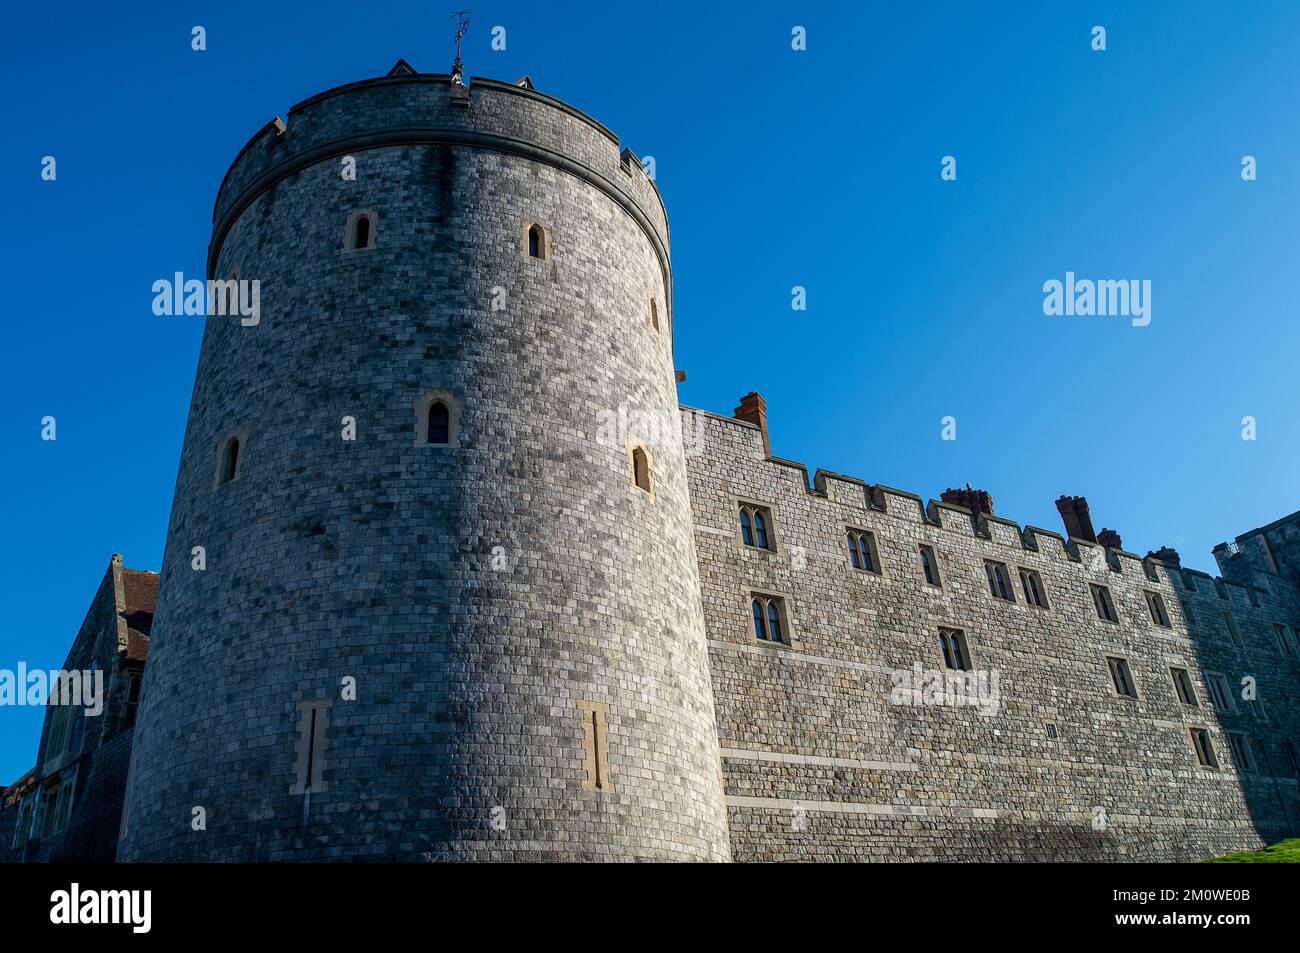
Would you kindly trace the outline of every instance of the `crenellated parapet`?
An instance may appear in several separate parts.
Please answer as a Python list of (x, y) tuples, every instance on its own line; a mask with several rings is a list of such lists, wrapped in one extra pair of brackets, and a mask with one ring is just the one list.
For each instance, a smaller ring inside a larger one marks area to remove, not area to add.
[[(1056, 503), (1068, 525), (1096, 538), (1067, 535), (960, 505), (954, 491), (944, 492), (949, 499), (928, 499), (912, 492), (823, 469), (811, 470), (804, 463), (770, 455), (766, 428), (752, 422), (682, 406), (686, 421), (708, 418), (739, 445), (755, 465), (771, 464), (810, 498), (887, 515), (1005, 548), (1008, 560), (1027, 552), (1091, 570), (1103, 569), (1118, 576), (1171, 588), (1184, 602), (1199, 592), (1210, 592), (1229, 606), (1248, 612), (1261, 608), (1269, 618), (1291, 618), (1300, 624), (1300, 582), (1277, 570), (1281, 561), (1269, 547), (1268, 535), (1300, 538), (1300, 519), (1289, 517), (1239, 537), (1234, 544), (1222, 543), (1213, 551), (1225, 573), (1221, 577), (1182, 567), (1175, 552), (1169, 548), (1143, 556), (1103, 542), (1119, 538), (1111, 529), (1092, 534), (1086, 499), (1063, 495)], [(967, 488), (970, 500), (982, 501), (989, 494)], [(1092, 575), (1080, 572), (1079, 580)]]
[(311, 97), (291, 107), (286, 121), (275, 118), (260, 129), (239, 152), (221, 184), (213, 209), (213, 233), (208, 255), (208, 277), (212, 277), (223, 239), (239, 214), (278, 182), (312, 165), (352, 155), (362, 162), (367, 151), (405, 145), (447, 144), (513, 155), (567, 172), (609, 196), (637, 220), (657, 250), (667, 284), (669, 235), (666, 213), (659, 192), (633, 151), (621, 146), (618, 137), (603, 125), (570, 105), (525, 85), (475, 78), (468, 87), (454, 85), (449, 74), (421, 74), (395, 68), (388, 76), (341, 85)]

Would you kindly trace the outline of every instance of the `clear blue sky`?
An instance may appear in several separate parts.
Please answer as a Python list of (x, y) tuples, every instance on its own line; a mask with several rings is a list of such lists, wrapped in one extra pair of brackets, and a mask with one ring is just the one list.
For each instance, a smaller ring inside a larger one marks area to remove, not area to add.
[[(1213, 570), (1212, 545), (1300, 508), (1295, 482), (1297, 337), (1293, 285), (1300, 233), (1300, 11), (1294, 3), (922, 3), (566, 4), (477, 2), (465, 55), (468, 74), (510, 80), (522, 75), (607, 124), (639, 155), (653, 154), (673, 233), (677, 365), (689, 373), (682, 402), (725, 413), (751, 388), (766, 395), (775, 454), (930, 496), (966, 481), (992, 492), (1000, 516), (1057, 529), (1056, 496), (1086, 494), (1097, 526), (1116, 527), (1131, 551), (1174, 545), (1192, 567)], [(262, 3), (13, 6), (1, 42), (6, 147), (0, 153), (5, 222), (0, 247), (5, 269), (0, 488), (7, 503), (0, 560), (0, 597), (10, 613), (0, 667), (60, 665), (113, 551), (134, 568), (158, 568), (202, 328), (195, 319), (153, 317), (151, 283), (176, 271), (202, 274), (214, 192), (239, 147), (266, 121), (317, 90), (385, 73), (399, 55), (429, 73), (450, 68), (448, 4)], [(1121, 318), (1046, 318), (1041, 285), (1071, 269), (1082, 277), (1150, 279), (1153, 321), (1142, 329)], [(0, 708), (0, 784), (33, 764), (41, 711)], [(1241, 181), (1242, 155), (1257, 156), (1259, 181)], [(807, 287), (808, 311), (791, 311), (791, 286)], [(207, 27), (208, 51), (190, 50), (190, 28)], [(40, 440), (42, 416), (58, 418), (57, 442)], [(57, 182), (40, 180), (42, 155), (57, 158)], [(1258, 441), (1240, 439), (1242, 416), (1258, 418)], [(940, 181), (942, 156), (957, 157), (957, 181)], [(807, 27), (808, 51), (791, 51), (792, 26)], [(943, 416), (958, 418), (958, 440), (940, 441)], [(507, 28), (507, 51), (489, 50), (493, 25)], [(1091, 27), (1107, 27), (1106, 52), (1090, 50)]]

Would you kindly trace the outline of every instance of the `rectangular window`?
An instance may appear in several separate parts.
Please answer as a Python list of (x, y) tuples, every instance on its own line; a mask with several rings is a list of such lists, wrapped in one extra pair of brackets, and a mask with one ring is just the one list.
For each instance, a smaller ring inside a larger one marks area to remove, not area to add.
[(142, 684), (142, 674), (132, 673), (129, 677), (123, 724), (124, 729), (129, 728), (134, 725), (139, 703)]
[(296, 747), (295, 782), (290, 789), (290, 795), (299, 795), (328, 790), (324, 778), (327, 731), (329, 723), (329, 710), (333, 699), (303, 699), (297, 703), (299, 722), (298, 739)]
[(20, 806), (12, 844), (13, 849), (18, 849), (25, 845), (31, 821), (32, 809), (32, 802), (30, 798), (24, 800)]
[(929, 586), (942, 587), (935, 549), (929, 545), (921, 544), (919, 548), (920, 559), (925, 581)]
[(1154, 592), (1146, 591), (1145, 595), (1152, 621), (1156, 625), (1166, 628), (1171, 628), (1171, 622), (1166, 609), (1162, 595)]
[(1218, 768), (1218, 762), (1208, 730), (1201, 728), (1192, 728), (1190, 731), (1194, 749), (1200, 765), (1212, 768)]
[(1186, 622), (1189, 627), (1196, 624), (1195, 617), (1191, 605), (1186, 601), (1180, 601)]
[(1224, 613), (1224, 619), (1227, 632), (1232, 643), (1240, 648), (1241, 643), (1238, 631), (1231, 613)]
[(72, 720), (71, 732), (71, 736), (69, 744), (69, 752), (75, 754), (80, 752), (83, 744), (85, 732), (85, 708), (77, 710)]
[(1137, 693), (1128, 662), (1124, 659), (1119, 657), (1107, 657), (1107, 662), (1115, 689), (1118, 695), (1137, 699)]
[(775, 550), (775, 541), (773, 521), (770, 508), (750, 503), (741, 503), (739, 507), (739, 519), (742, 544), (747, 547), (770, 551)]
[(1046, 597), (1040, 574), (1035, 570), (1020, 567), (1019, 571), (1020, 579), (1027, 603), (1032, 606), (1044, 609), (1048, 608)]
[(1007, 566), (1003, 563), (985, 560), (986, 575), (992, 596), (997, 599), (1014, 603), (1015, 600)]
[(582, 786), (584, 790), (601, 793), (612, 793), (614, 789), (609, 777), (607, 730), (608, 704), (589, 701), (577, 701), (577, 707), (581, 713), (583, 734), (583, 763), (585, 778)]
[(1206, 679), (1213, 705), (1217, 710), (1227, 712), (1235, 711), (1235, 706), (1232, 702), (1230, 686), (1225, 676), (1217, 673), (1206, 673)]
[(874, 534), (868, 531), (849, 528), (845, 531), (851, 566), (856, 569), (877, 574), (881, 574), (881, 566)]
[(1187, 670), (1182, 668), (1171, 668), (1170, 670), (1178, 699), (1183, 704), (1194, 707), (1199, 707), (1195, 694), (1193, 685)]
[(65, 775), (61, 786), (61, 801), (57, 823), (57, 829), (62, 830), (68, 826), (73, 810), (78, 780), (79, 766), (75, 766)]
[(54, 711), (49, 715), (49, 724), (48, 741), (46, 755), (46, 766), (53, 766), (53, 762), (62, 754), (65, 746), (65, 721), (67, 709), (61, 706), (56, 706)]
[(964, 634), (961, 630), (945, 628), (939, 628), (939, 634), (945, 667), (952, 670), (967, 671), (971, 668), (969, 651)]
[(47, 837), (55, 831), (58, 811), (61, 787), (57, 780), (45, 789), (42, 807), (42, 838)]
[(1287, 741), (1282, 744), (1284, 754), (1290, 773), (1294, 776), (1300, 776), (1300, 758), (1298, 758), (1295, 746), (1292, 742)]
[(1288, 656), (1293, 654), (1290, 642), (1286, 628), (1283, 624), (1275, 623), (1275, 632), (1279, 650), (1281, 654)]
[(1101, 620), (1115, 623), (1119, 621), (1112, 598), (1108, 587), (1094, 584), (1090, 586), (1095, 608), (1098, 616)]
[(1232, 754), (1233, 762), (1239, 771), (1250, 772), (1255, 772), (1256, 768), (1251, 752), (1250, 740), (1243, 734), (1229, 732), (1227, 736)]

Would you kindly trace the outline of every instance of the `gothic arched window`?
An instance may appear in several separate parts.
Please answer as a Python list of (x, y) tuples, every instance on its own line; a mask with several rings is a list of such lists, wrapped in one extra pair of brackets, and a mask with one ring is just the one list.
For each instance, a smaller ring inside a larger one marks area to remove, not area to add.
[(768, 601), (767, 611), (769, 627), (769, 633), (772, 641), (777, 642), (784, 642), (782, 634), (778, 606), (775, 600)]
[(879, 558), (874, 536), (871, 532), (861, 530), (849, 529), (846, 535), (851, 564), (853, 568), (877, 574), (881, 573)]
[(751, 600), (751, 609), (756, 639), (785, 644), (782, 601), (780, 597), (755, 594)]
[(753, 504), (741, 503), (739, 509), (742, 545), (770, 551), (774, 550), (772, 534), (772, 517), (769, 509)]

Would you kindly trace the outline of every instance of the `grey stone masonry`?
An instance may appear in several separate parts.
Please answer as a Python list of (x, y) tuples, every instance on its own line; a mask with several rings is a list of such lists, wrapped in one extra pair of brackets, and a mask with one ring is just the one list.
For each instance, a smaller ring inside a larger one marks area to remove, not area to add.
[[(817, 472), (811, 486), (803, 466), (767, 455), (758, 426), (683, 407), (702, 594), (723, 760), (733, 856), (737, 860), (1184, 860), (1254, 847), (1297, 833), (1300, 802), (1293, 758), (1297, 737), (1300, 599), (1293, 579), (1260, 575), (1249, 588), (1059, 535), (839, 475)], [(925, 679), (948, 674), (939, 630), (959, 630), (975, 692), (931, 692)], [(750, 608), (754, 593), (784, 600), (786, 624), (782, 643), (758, 638)], [(737, 513), (743, 503), (769, 513), (770, 549), (743, 545)], [(848, 531), (874, 534), (879, 571), (854, 567), (848, 550)], [(989, 561), (1007, 566), (1013, 601), (995, 598), (984, 565)], [(1201, 767), (1191, 731), (1206, 730), (1219, 766)], [(926, 582), (918, 552), (924, 543), (937, 555), (939, 586)], [(1020, 570), (1036, 572), (1047, 606), (1029, 604)], [(1102, 620), (1091, 587), (1108, 590), (1118, 621)], [(1195, 705), (1179, 700), (1175, 669), (1185, 670)], [(1159, 624), (1147, 596), (1160, 595), (1170, 625)], [(1246, 739), (1242, 764), (1229, 733)], [(1123, 661), (1123, 676), (1112, 675), (1111, 660)]]
[(19, 785), (0, 790), (0, 862), (112, 862), (115, 855), (133, 736), (131, 690), (143, 671), (158, 576), (124, 567), (121, 555), (113, 555), (59, 672), (76, 676), (81, 685), (93, 687), (89, 697), (63, 698), (51, 688), (34, 767)]
[[(729, 852), (668, 321), (651, 326), (648, 301), (671, 314), (666, 220), (654, 184), (604, 127), (554, 99), (518, 86), (477, 79), (467, 91), (441, 76), (400, 76), (339, 87), (292, 108), (283, 133), (270, 124), (238, 156), (217, 198), (209, 274), (260, 280), (261, 323), (208, 318), (178, 474), (120, 856), (124, 860), (726, 860)], [(223, 482), (217, 460), (231, 435), (241, 434), (237, 478)], [(637, 448), (653, 463), (649, 491), (634, 485), (629, 461)], [(592, 710), (599, 712), (597, 763), (584, 750)], [(360, 210), (370, 216), (366, 241), (347, 240)], [(437, 404), (447, 405), (447, 439), (432, 427)], [(538, 257), (529, 256), (529, 227), (544, 228)], [(205, 547), (206, 569), (192, 569), (194, 547)], [(355, 182), (343, 177), (346, 156), (356, 160)], [(601, 765), (602, 785), (589, 782), (590, 763)], [(206, 828), (191, 824), (194, 807), (204, 808)]]

